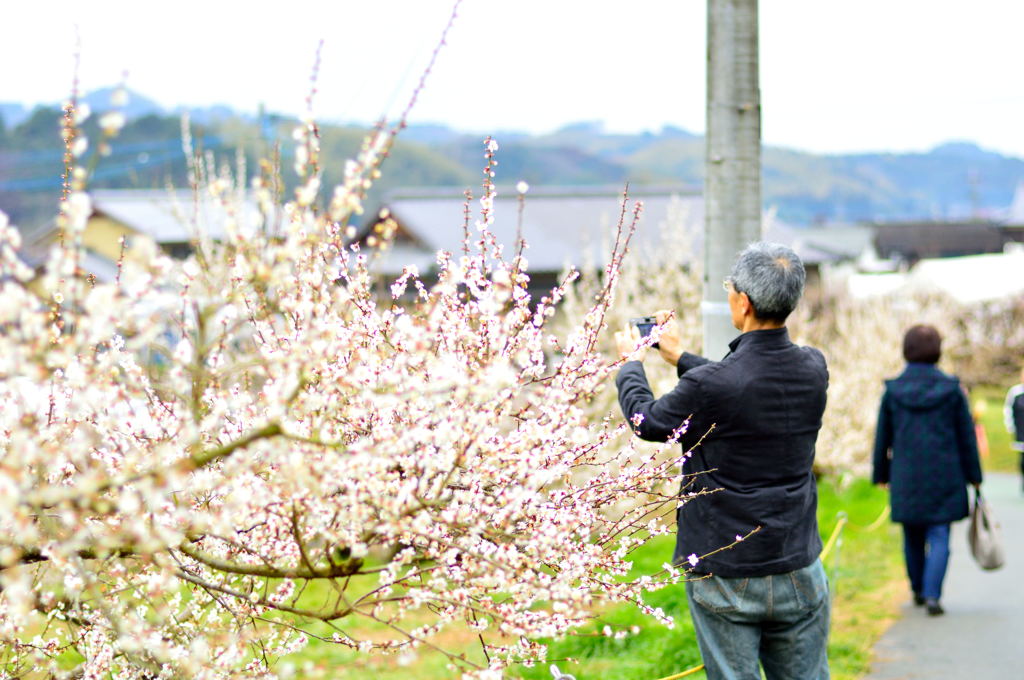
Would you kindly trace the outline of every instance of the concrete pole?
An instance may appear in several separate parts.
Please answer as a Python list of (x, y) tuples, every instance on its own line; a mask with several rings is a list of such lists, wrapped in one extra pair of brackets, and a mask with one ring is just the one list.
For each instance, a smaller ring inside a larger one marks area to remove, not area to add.
[(704, 291), (702, 304), (704, 356), (716, 360), (722, 358), (728, 350), (728, 342), (738, 334), (732, 325), (722, 281), (730, 273), (736, 254), (746, 245), (761, 238), (761, 164), (758, 17), (758, 0), (708, 0), (707, 23), (707, 89), (705, 187)]

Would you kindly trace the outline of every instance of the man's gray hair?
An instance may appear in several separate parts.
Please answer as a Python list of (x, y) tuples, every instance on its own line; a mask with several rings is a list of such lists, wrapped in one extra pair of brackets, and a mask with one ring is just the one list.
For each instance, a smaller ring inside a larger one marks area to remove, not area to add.
[(777, 243), (757, 242), (751, 244), (738, 255), (730, 277), (734, 289), (738, 292), (746, 293), (754, 309), (755, 316), (762, 320), (784, 321), (796, 306), (803, 292), (806, 276), (802, 261), (792, 249)]

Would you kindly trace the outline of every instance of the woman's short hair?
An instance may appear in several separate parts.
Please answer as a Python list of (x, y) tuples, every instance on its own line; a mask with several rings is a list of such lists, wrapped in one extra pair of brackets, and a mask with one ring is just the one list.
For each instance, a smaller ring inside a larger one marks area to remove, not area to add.
[(912, 327), (906, 332), (903, 342), (903, 356), (908, 363), (926, 363), (933, 364), (937, 363), (941, 355), (941, 343), (942, 339), (938, 331), (932, 325), (919, 324)]
[(779, 243), (757, 242), (751, 244), (738, 255), (729, 278), (737, 293), (747, 293), (757, 319), (783, 322), (796, 306), (803, 292), (806, 275), (803, 263), (793, 250)]

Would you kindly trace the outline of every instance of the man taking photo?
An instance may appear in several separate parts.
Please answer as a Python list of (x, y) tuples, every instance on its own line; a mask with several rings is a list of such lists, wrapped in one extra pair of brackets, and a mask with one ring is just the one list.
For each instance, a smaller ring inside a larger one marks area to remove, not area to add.
[[(759, 680), (759, 661), (768, 680), (821, 680), (829, 677), (826, 648), (830, 610), (827, 578), (819, 558), (822, 547), (816, 519), (817, 493), (812, 467), (829, 377), (821, 351), (791, 343), (784, 323), (802, 296), (806, 272), (798, 256), (785, 245), (755, 242), (739, 254), (726, 286), (733, 325), (741, 332), (722, 361), (712, 361), (683, 351), (677, 325), (665, 325), (658, 340), (660, 357), (675, 366), (680, 380), (672, 391), (655, 399), (643, 370), (639, 331), (633, 327), (615, 334), (619, 355), (627, 359), (617, 377), (620, 407), (637, 435), (648, 441), (666, 441), (690, 418), (682, 443), (684, 451), (696, 446), (686, 466), (682, 494), (708, 492), (703, 497), (679, 506), (674, 564), (693, 566), (693, 577), (685, 586), (699, 646), (709, 680)], [(664, 325), (671, 313), (662, 309), (655, 316)]]

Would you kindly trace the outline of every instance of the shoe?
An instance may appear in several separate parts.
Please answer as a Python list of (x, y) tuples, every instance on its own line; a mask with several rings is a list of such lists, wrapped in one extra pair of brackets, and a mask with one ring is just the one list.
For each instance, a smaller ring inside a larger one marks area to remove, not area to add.
[(945, 614), (944, 610), (937, 599), (931, 598), (926, 598), (925, 603), (928, 616), (939, 616)]
[(925, 600), (924, 596), (919, 593), (915, 592), (913, 595), (913, 602), (915, 606), (921, 606), (925, 604)]

